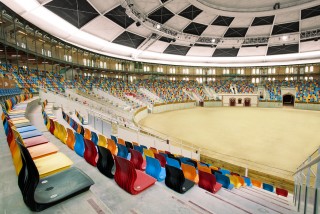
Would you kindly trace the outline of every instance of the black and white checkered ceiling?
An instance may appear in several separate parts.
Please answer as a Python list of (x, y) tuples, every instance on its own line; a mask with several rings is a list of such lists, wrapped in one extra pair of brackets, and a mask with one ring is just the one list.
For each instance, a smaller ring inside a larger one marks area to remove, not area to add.
[[(210, 8), (197, 0), (67, 0), (37, 0), (43, 6), (79, 29), (85, 32), (92, 34), (110, 42), (145, 51), (188, 56), (221, 57), (263, 56), (305, 52), (320, 50), (320, 44), (318, 40), (320, 36), (320, 2), (311, 6), (309, 1), (304, 0), (304, 4), (291, 6), (292, 10), (274, 10), (272, 5), (265, 15), (253, 12), (248, 13), (230, 12), (226, 15), (225, 11)], [(262, 0), (263, 4), (268, 4), (268, 1)], [(254, 1), (256, 5), (260, 1)], [(286, 0), (282, 2), (291, 2)]]

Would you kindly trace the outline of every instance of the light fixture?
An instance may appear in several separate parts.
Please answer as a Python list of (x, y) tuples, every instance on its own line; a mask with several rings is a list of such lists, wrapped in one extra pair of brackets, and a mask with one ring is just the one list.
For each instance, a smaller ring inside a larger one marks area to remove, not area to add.
[(138, 27), (142, 25), (141, 24), (140, 22), (136, 22), (136, 26)]
[(213, 43), (215, 43), (216, 39), (214, 38), (210, 41)]
[(159, 25), (158, 23), (156, 26), (156, 29), (160, 29), (161, 27), (160, 23)]
[(284, 41), (288, 40), (289, 36), (288, 35), (284, 35), (280, 38)]
[(31, 58), (27, 60), (31, 61), (34, 61), (36, 59), (33, 58)]

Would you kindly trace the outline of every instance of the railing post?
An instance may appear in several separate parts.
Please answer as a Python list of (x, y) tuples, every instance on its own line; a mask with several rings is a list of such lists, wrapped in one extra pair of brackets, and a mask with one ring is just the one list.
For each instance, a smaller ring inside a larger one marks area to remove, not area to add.
[[(310, 185), (310, 181), (311, 171), (311, 167), (312, 166), (308, 167), (308, 170), (306, 178), (306, 186), (309, 187)], [(308, 160), (308, 164), (311, 160), (311, 156), (309, 156)]]

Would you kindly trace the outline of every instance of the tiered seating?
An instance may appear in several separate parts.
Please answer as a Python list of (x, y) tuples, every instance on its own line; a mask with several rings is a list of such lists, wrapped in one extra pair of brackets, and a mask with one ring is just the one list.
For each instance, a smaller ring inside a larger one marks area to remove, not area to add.
[(33, 211), (41, 211), (62, 201), (89, 189), (93, 182), (90, 178), (77, 168), (71, 167), (72, 161), (58, 150), (58, 148), (47, 140), (25, 117), (25, 111), (29, 102), (33, 101), (32, 95), (21, 95), (7, 100), (3, 106), (3, 122), (8, 143), (12, 155), (13, 161), (18, 177), (18, 184), (22, 194), (25, 204)]

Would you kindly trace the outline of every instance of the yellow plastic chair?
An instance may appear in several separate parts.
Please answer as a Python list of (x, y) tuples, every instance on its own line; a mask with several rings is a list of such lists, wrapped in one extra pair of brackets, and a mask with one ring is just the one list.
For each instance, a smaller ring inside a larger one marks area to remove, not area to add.
[(227, 178), (228, 176), (230, 180), (231, 181), (229, 182), (233, 184), (235, 188), (240, 188), (241, 186), (241, 184), (238, 179), (237, 176), (233, 176), (233, 175), (226, 174)]
[(106, 137), (100, 134), (98, 136), (98, 145), (103, 147), (107, 148), (107, 141)]
[(150, 157), (155, 158), (154, 155), (153, 151), (149, 149), (144, 149), (146, 148), (143, 149), (144, 157), (145, 159), (145, 156), (149, 156)]
[(54, 121), (54, 125), (55, 127), (54, 132), (54, 136), (59, 139), (60, 125), (57, 121)]
[(65, 127), (65, 125), (64, 127), (61, 123), (60, 125), (60, 129), (59, 138), (61, 141), (62, 142), (65, 144), (66, 144), (67, 138), (67, 131)]
[(185, 177), (186, 178), (197, 183), (199, 182), (199, 177), (196, 171), (195, 167), (192, 166), (188, 164), (181, 163), (181, 166), (183, 173)]

